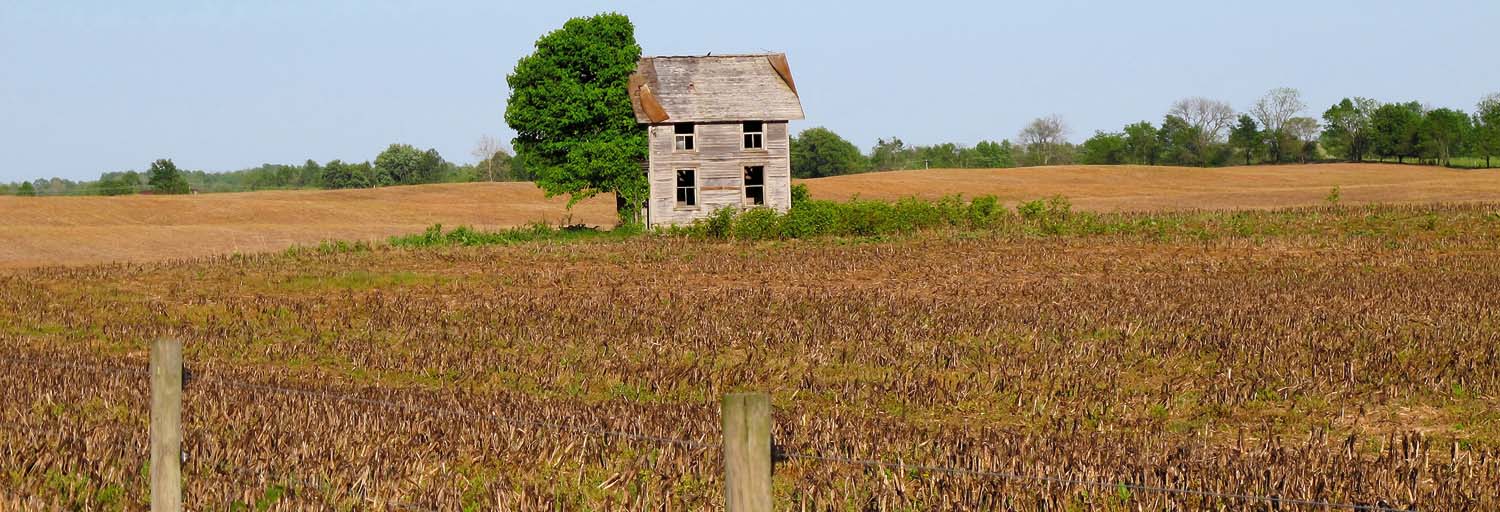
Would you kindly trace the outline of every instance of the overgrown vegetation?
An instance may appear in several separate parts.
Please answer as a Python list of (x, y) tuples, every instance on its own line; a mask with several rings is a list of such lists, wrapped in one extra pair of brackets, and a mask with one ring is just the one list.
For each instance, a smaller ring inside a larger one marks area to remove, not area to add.
[[(935, 200), (911, 198), (893, 202), (854, 199), (846, 202), (807, 199), (805, 186), (794, 187), (794, 207), (785, 213), (766, 208), (716, 210), (712, 215), (688, 225), (665, 227), (646, 234), (631, 226), (606, 231), (584, 226), (555, 227), (542, 223), (496, 231), (483, 231), (465, 225), (447, 230), (436, 224), (417, 234), (389, 237), (387, 245), (398, 248), (504, 245), (532, 242), (564, 242), (594, 240), (621, 240), (640, 234), (693, 239), (756, 241), (826, 238), (874, 238), (911, 235), (924, 231), (950, 231), (997, 236), (1042, 237), (1119, 236), (1158, 241), (1297, 238), (1375, 239), (1397, 244), (1424, 238), (1500, 236), (1500, 211), (1477, 210), (1436, 215), (1427, 212), (1435, 207), (1375, 205), (1342, 207), (1340, 188), (1332, 188), (1324, 199), (1325, 206), (1263, 211), (1232, 211), (1100, 213), (1074, 210), (1069, 200), (1061, 196), (1024, 201), (1009, 207), (991, 195), (966, 200), (957, 195)], [(370, 251), (372, 246), (365, 242), (327, 241), (317, 246), (289, 248), (290, 254), (323, 254)]]
[(402, 248), (415, 248), (426, 247), (500, 245), (540, 241), (570, 241), (625, 236), (634, 233), (627, 229), (605, 231), (583, 226), (554, 227), (543, 223), (535, 223), (527, 226), (498, 231), (480, 231), (464, 225), (444, 232), (441, 224), (431, 226), (422, 233), (418, 234), (392, 237), (387, 240), (390, 246)]

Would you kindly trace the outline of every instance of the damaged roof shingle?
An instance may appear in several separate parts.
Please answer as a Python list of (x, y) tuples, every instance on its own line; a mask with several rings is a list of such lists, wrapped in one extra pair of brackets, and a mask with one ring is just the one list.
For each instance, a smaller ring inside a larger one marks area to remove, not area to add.
[(643, 57), (638, 63), (636, 72), (630, 77), (629, 90), (637, 121), (644, 123), (683, 122), (709, 122), (751, 120), (803, 120), (802, 107), (784, 54), (758, 54), (753, 55), (696, 56), (692, 57)]

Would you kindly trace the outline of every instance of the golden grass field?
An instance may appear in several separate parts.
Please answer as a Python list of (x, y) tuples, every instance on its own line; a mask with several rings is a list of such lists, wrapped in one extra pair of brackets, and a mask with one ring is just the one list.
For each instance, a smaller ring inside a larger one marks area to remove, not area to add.
[[(0, 268), (124, 261), (148, 261), (273, 250), (330, 239), (369, 240), (416, 232), (434, 223), (492, 228), (509, 227), (536, 221), (605, 225), (613, 222), (612, 199), (606, 196), (581, 203), (569, 214), (564, 198), (547, 199), (530, 183), (468, 183), (335, 191), (276, 191), (186, 196), (0, 198)], [(1216, 169), (1130, 166), (1068, 166), (1010, 169), (943, 169), (862, 174), (804, 181), (815, 198), (842, 199), (857, 196), (868, 199), (993, 194), (1008, 202), (1063, 194), (1082, 210), (1115, 211), (1206, 209), (1261, 209), (1321, 204), (1333, 187), (1339, 187), (1344, 204), (1500, 201), (1500, 172), (1455, 170), (1385, 164), (1328, 164), (1236, 167)]]

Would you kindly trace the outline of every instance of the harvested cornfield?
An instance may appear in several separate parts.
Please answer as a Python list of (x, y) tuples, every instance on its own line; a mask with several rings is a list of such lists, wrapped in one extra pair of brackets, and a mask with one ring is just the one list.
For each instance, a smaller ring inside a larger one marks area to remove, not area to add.
[(747, 389), (771, 394), (775, 411), (777, 509), (854, 510), (996, 509), (1319, 509), (1300, 500), (1424, 510), (1494, 510), (1500, 502), (1500, 234), (1499, 204), (1121, 216), (1120, 223), (1194, 226), (1161, 234), (1077, 235), (1001, 230), (933, 231), (898, 237), (745, 243), (648, 236), (598, 241), (463, 248), (302, 251), (160, 263), (33, 269), (0, 276), (0, 463), (8, 508), (142, 509), (146, 500), (146, 346), (159, 335), (185, 339), (189, 380), (184, 405), (186, 502), (193, 510), (264, 506), (273, 509), (704, 509), (722, 503), (718, 397)]

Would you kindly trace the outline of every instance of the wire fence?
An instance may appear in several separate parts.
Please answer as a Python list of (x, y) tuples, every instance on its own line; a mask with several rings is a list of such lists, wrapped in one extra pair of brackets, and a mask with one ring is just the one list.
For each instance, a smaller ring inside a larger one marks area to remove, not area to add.
[[(917, 464), (877, 459), (863, 459), (803, 453), (786, 453), (773, 443), (773, 459), (826, 463), (900, 471), (994, 479), (1026, 484), (1059, 485), (1116, 490), (1122, 489), (1137, 493), (1189, 496), (1284, 506), (1379, 512), (1411, 512), (1416, 508), (1397, 508), (1382, 504), (1363, 504), (1215, 491), (1178, 487), (1153, 486), (1120, 481), (1092, 480), (1050, 475), (1035, 475)], [(398, 414), (416, 413), (466, 418), (513, 426), (675, 446), (690, 450), (705, 450), (716, 445), (702, 440), (684, 439), (513, 418), (453, 408), (419, 406), (343, 393), (336, 393), (238, 381), (210, 375), (202, 376), (193, 374), (184, 367), (184, 388), (190, 383), (300, 396), (335, 403), (359, 404)], [(150, 371), (142, 368), (82, 364), (0, 356), (0, 360), (28, 365), (132, 375), (145, 375)], [(319, 487), (320, 483), (289, 476), (268, 479), (313, 488)], [(430, 510), (419, 506), (396, 504), (395, 509), (418, 511)], [(246, 475), (260, 478), (266, 475)]]

